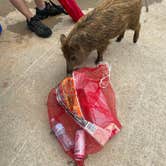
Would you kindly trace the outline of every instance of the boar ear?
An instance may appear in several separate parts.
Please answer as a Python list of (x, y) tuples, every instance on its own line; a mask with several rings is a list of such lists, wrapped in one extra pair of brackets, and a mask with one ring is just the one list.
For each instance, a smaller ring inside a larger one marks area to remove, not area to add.
[(63, 34), (61, 34), (60, 39), (62, 45), (64, 45), (66, 42), (66, 36)]

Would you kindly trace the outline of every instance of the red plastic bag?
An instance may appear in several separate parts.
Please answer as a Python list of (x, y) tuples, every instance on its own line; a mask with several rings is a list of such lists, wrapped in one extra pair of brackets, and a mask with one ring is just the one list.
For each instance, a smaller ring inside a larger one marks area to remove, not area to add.
[(121, 125), (117, 118), (115, 104), (115, 95), (110, 83), (109, 74), (110, 74), (109, 70), (109, 66), (105, 64), (101, 64), (96, 68), (83, 68), (77, 71), (73, 71), (73, 76), (78, 97), (80, 105), (84, 115), (86, 115), (86, 120), (90, 121), (103, 128), (112, 131), (111, 135), (110, 133), (110, 138), (114, 135), (120, 131)]
[[(85, 118), (87, 120), (101, 127), (110, 131), (110, 138), (117, 133), (121, 129), (121, 125), (117, 118), (115, 106), (115, 96), (109, 80), (109, 68), (107, 64), (102, 64), (95, 68), (83, 68), (73, 72), (73, 77), (76, 90), (80, 105)], [(52, 89), (48, 97), (48, 113), (50, 125), (52, 129), (51, 123), (51, 119), (54, 118), (59, 122), (63, 124), (69, 136), (74, 139), (75, 133), (80, 127), (75, 122), (69, 115), (65, 113), (64, 109), (58, 104), (56, 97), (56, 89)], [(100, 151), (103, 147), (94, 140), (90, 135), (86, 133), (86, 155), (94, 153)], [(74, 154), (72, 150), (66, 153), (74, 160)], [(84, 163), (76, 163), (80, 165)]]
[(84, 14), (83, 13), (77, 4), (74, 0), (58, 0), (69, 15), (72, 17), (73, 21), (77, 22)]

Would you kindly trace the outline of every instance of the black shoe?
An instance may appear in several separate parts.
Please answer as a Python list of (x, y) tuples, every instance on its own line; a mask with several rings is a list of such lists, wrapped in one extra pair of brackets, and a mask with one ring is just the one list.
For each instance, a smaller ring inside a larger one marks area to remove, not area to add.
[(54, 16), (62, 13), (67, 14), (63, 8), (63, 7), (60, 6), (55, 4), (50, 0), (50, 4), (49, 2), (45, 2), (46, 7), (42, 10), (41, 10), (37, 8), (36, 9), (36, 14), (38, 17), (38, 18), (42, 20), (43, 19), (47, 18), (49, 16)]
[(37, 16), (35, 16), (31, 18), (29, 22), (27, 19), (27, 25), (29, 29), (37, 35), (41, 37), (46, 38), (50, 36), (51, 36), (52, 32), (50, 28), (43, 24)]

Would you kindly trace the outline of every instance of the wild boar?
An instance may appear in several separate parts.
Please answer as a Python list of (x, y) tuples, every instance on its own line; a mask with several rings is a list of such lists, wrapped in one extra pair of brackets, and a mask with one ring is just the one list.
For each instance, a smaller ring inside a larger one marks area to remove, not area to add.
[(62, 51), (64, 56), (66, 60), (67, 69), (67, 73), (72, 73), (73, 69), (82, 63), (88, 56), (93, 50), (97, 50), (97, 58), (95, 62), (98, 63), (103, 60), (103, 54), (107, 47), (110, 39), (117, 37), (117, 41), (120, 42), (124, 36), (126, 30), (130, 29), (134, 31), (133, 42), (136, 43), (139, 37), (140, 26), (140, 16), (142, 4), (142, 0), (104, 0), (100, 5), (83, 17), (76, 23), (71, 31), (67, 37), (63, 33), (60, 38)]

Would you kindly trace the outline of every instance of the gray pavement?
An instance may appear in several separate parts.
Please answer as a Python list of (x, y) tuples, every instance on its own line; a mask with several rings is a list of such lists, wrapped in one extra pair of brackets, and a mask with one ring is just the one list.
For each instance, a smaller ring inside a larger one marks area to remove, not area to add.
[[(66, 156), (57, 142), (49, 133), (46, 102), (48, 93), (59, 81), (65, 77), (65, 62), (60, 49), (59, 37), (61, 33), (67, 34), (73, 26), (73, 24), (68, 16), (60, 16), (51, 18), (45, 21), (52, 28), (54, 33), (50, 39), (42, 39), (32, 34), (26, 29), (24, 17), (15, 10), (4, 16), (0, 16), (0, 21), (4, 28), (4, 32), (0, 37), (0, 166), (65, 166), (70, 159)], [(150, 12), (146, 13), (143, 7), (141, 19), (142, 27), (139, 41), (136, 45), (132, 43), (133, 32), (129, 31), (126, 33), (125, 38), (121, 43), (112, 42), (106, 52), (104, 59), (112, 65), (111, 79), (116, 95), (118, 116), (123, 126), (122, 131), (107, 144), (101, 152), (90, 156), (86, 161), (86, 166), (166, 166), (166, 160), (166, 83), (166, 17), (165, 13), (166, 9), (166, 0), (161, 3), (155, 3), (150, 6)], [(86, 64), (92, 65), (96, 53), (94, 52)]]

